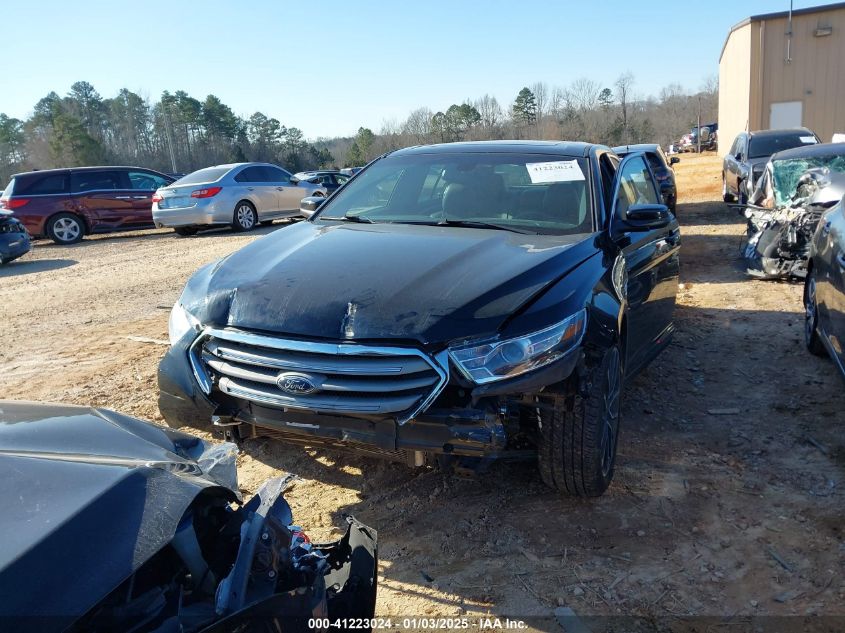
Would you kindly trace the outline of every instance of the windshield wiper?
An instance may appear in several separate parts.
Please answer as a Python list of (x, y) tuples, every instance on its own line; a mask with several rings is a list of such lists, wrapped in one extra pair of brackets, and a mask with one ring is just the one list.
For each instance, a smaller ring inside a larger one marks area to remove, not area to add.
[(451, 226), (473, 228), (485, 228), (490, 229), (503, 230), (521, 234), (536, 234), (536, 231), (522, 229), (511, 226), (474, 220), (457, 220), (445, 218), (437, 222), (437, 226)]
[(352, 215), (346, 214), (340, 218), (325, 218), (328, 219), (333, 219), (342, 220), (360, 223), (367, 223), (372, 224), (373, 220), (365, 216), (361, 215)]

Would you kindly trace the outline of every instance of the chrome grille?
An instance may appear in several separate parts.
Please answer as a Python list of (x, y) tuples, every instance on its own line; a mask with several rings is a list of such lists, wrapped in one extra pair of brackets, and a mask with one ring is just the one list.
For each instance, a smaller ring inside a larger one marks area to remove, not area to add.
[[(324, 412), (395, 417), (400, 424), (408, 421), (424, 410), (442, 390), (448, 379), (446, 353), (433, 358), (414, 348), (365, 346), (351, 343), (322, 343), (283, 339), (232, 329), (205, 329), (191, 347), (190, 357), (195, 376), (203, 391), (208, 394), (214, 389), (234, 397), (269, 406)], [(292, 385), (301, 391), (291, 390)]]

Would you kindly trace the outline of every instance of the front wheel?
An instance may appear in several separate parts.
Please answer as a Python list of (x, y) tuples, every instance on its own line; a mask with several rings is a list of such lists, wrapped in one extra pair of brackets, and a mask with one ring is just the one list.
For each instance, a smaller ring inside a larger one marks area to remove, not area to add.
[(556, 400), (549, 407), (539, 409), (540, 440), (539, 445), (539, 470), (545, 484), (558, 491), (578, 497), (594, 497), (602, 495), (610, 484), (614, 473), (618, 434), (621, 416), (621, 395), (623, 379), (622, 357), (619, 345), (614, 345), (606, 350), (600, 361), (591, 369), (586, 396), (576, 393)]
[(818, 309), (816, 297), (816, 288), (815, 271), (811, 269), (806, 276), (804, 292), (805, 316), (805, 344), (808, 350), (813, 354), (819, 356), (826, 356), (826, 351), (819, 334), (818, 329)]
[(246, 201), (240, 201), (236, 207), (234, 212), (232, 225), (234, 230), (239, 232), (252, 230), (256, 226), (257, 220), (257, 214), (255, 209), (252, 204)]

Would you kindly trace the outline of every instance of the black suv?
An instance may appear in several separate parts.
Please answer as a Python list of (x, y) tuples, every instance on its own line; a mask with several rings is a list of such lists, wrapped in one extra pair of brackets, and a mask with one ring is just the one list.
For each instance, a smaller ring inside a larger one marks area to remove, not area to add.
[(609, 486), (614, 470), (623, 383), (653, 359), (669, 342), (678, 281), (680, 236), (676, 218), (661, 201), (658, 186), (642, 152), (620, 159), (606, 146), (564, 142), (476, 142), (417, 147), (396, 151), (375, 160), (320, 207), (310, 220), (279, 230), (194, 273), (172, 311), (170, 322), (171, 347), (159, 365), (160, 409), (169, 425), (211, 426), (234, 439), (262, 434), (300, 443), (358, 447), (423, 464), (478, 466), (496, 457), (538, 459), (543, 480), (556, 489), (583, 496), (599, 495)]

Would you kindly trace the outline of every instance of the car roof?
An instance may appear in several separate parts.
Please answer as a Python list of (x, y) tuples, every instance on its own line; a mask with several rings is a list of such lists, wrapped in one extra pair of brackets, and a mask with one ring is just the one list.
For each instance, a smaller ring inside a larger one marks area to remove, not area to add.
[(136, 166), (116, 165), (105, 165), (101, 166), (92, 166), (65, 168), (58, 168), (15, 173), (12, 177), (14, 178), (33, 175), (45, 175), (87, 171), (108, 169), (129, 170), (139, 170), (148, 171), (167, 176), (168, 174), (152, 168)]
[(636, 144), (616, 146), (612, 148), (613, 152), (617, 154), (624, 153), (622, 154), (642, 151), (652, 151), (656, 152), (659, 148), (659, 144), (655, 144), (639, 143), (641, 144)]
[(785, 160), (801, 158), (842, 155), (845, 156), (845, 143), (824, 143), (822, 144), (811, 144), (785, 150), (776, 153), (770, 158), (773, 160)]
[(814, 132), (805, 127), (798, 127), (800, 128), (778, 129), (762, 130), (749, 132), (752, 137), (759, 137), (776, 136), (789, 135), (806, 134), (815, 136)]
[(610, 149), (600, 145), (581, 142), (559, 141), (515, 140), (506, 140), (504, 141), (483, 141), (461, 142), (416, 146), (402, 149), (395, 151), (391, 155), (440, 154), (465, 153), (511, 153), (515, 152), (545, 154), (556, 154), (570, 156), (586, 157), (595, 148)]

